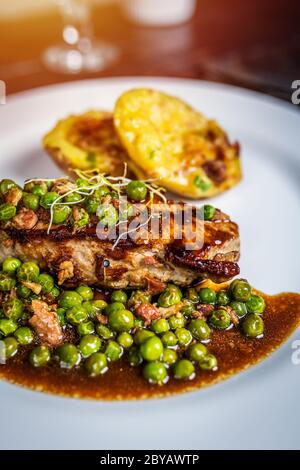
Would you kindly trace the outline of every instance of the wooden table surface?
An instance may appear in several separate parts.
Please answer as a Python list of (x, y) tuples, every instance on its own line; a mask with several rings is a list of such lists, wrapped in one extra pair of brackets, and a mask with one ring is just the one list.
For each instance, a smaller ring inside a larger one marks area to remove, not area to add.
[[(59, 15), (55, 13), (12, 21), (0, 22), (0, 79), (5, 80), (9, 94), (44, 85), (85, 78), (108, 76), (139, 75), (172, 76), (202, 78), (232, 83), (260, 90), (290, 100), (290, 85), (292, 80), (300, 79), (299, 58), (300, 34), (299, 21), (300, 1), (272, 0), (199, 0), (196, 15), (190, 22), (176, 27), (160, 28), (151, 28), (133, 24), (128, 21), (117, 6), (96, 7), (93, 11), (93, 21), (96, 37), (110, 41), (119, 46), (121, 53), (119, 60), (104, 72), (95, 74), (64, 75), (51, 72), (46, 69), (40, 59), (42, 53), (47, 47), (60, 41), (62, 27)], [(227, 58), (233, 55), (246, 60), (246, 74), (243, 66), (229, 63)]]

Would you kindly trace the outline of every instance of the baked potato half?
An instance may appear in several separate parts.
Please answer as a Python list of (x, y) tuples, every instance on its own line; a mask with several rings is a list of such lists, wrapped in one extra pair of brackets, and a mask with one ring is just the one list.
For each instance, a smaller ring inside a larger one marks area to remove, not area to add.
[(192, 198), (205, 198), (214, 196), (233, 186), (241, 180), (241, 172), (238, 143), (231, 144), (226, 134), (215, 121), (208, 119), (179, 99), (160, 92), (149, 89), (135, 89), (124, 93), (117, 101), (114, 112), (114, 124), (121, 142), (127, 151), (129, 156), (138, 167), (151, 178), (157, 179), (158, 184), (179, 195)]
[(129, 159), (126, 150), (123, 148), (115, 131), (113, 117), (110, 112), (93, 110), (80, 115), (72, 115), (59, 121), (53, 129), (44, 137), (43, 142), (44, 147), (58, 165), (65, 172), (72, 174), (72, 169), (78, 169), (83, 171), (95, 169), (102, 173), (114, 176), (119, 176), (124, 174), (125, 162), (128, 168), (127, 176), (131, 177), (146, 178), (141, 169), (136, 166), (134, 162)]

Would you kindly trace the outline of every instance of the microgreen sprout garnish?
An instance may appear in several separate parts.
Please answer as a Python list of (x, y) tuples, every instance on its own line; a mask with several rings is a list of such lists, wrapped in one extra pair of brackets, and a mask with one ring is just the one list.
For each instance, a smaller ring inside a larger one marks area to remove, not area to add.
[[(49, 234), (55, 219), (54, 216), (56, 206), (75, 206), (81, 203), (84, 203), (86, 199), (93, 196), (100, 197), (95, 193), (102, 187), (108, 188), (108, 196), (114, 193), (120, 200), (126, 192), (127, 186), (131, 183), (131, 179), (127, 178), (127, 165), (125, 162), (123, 176), (106, 176), (100, 173), (95, 169), (83, 171), (78, 169), (73, 171), (79, 179), (77, 186), (69, 180), (72, 184), (70, 189), (62, 194), (59, 194), (55, 200), (49, 206), (50, 217), (47, 234)], [(155, 180), (142, 180), (136, 184), (143, 185), (147, 188), (148, 194), (145, 203), (145, 207), (150, 209), (153, 204), (155, 196), (159, 198), (163, 203), (167, 203), (167, 199), (164, 194), (165, 189), (158, 186), (155, 182)], [(52, 186), (57, 182), (66, 181), (67, 177), (62, 177), (57, 179), (49, 178), (34, 178), (26, 180), (25, 184), (32, 183), (36, 184), (47, 183), (48, 188)], [(138, 228), (147, 225), (153, 215), (149, 215), (149, 220), (138, 227), (127, 232), (121, 233), (114, 246), (117, 246), (118, 242), (129, 233), (134, 232)], [(72, 201), (72, 193), (81, 197), (76, 197)], [(122, 220), (116, 223), (116, 227), (119, 226)], [(135, 203), (137, 201), (133, 195)], [(66, 198), (69, 196), (68, 201)]]

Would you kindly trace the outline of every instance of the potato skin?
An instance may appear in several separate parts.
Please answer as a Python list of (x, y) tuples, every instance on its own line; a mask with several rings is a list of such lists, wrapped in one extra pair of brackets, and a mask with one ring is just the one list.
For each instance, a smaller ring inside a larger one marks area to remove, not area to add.
[(135, 89), (124, 93), (117, 101), (114, 112), (114, 119), (115, 127), (121, 142), (132, 160), (151, 178), (155, 178), (160, 185), (179, 195), (192, 198), (207, 198), (218, 194), (238, 183), (241, 177), (241, 173), (238, 143), (230, 144), (226, 134), (215, 121), (209, 120), (179, 99), (154, 90), (146, 89)]
[(124, 174), (125, 162), (128, 167), (128, 177), (145, 176), (128, 157), (126, 150), (124, 150), (115, 131), (112, 113), (104, 111), (100, 111), (92, 110), (80, 115), (71, 115), (59, 121), (56, 125), (43, 139), (43, 143), (44, 147), (59, 167), (65, 172), (72, 174), (74, 169), (86, 170), (97, 169), (102, 173), (106, 173), (116, 177)]

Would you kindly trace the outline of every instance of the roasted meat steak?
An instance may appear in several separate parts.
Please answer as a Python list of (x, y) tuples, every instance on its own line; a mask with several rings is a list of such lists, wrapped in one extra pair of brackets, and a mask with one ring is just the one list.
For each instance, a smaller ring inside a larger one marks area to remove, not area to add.
[[(99, 230), (97, 215), (91, 217), (88, 225), (75, 231), (73, 227), (67, 224), (49, 226), (49, 211), (40, 208), (32, 221), (28, 212), (20, 218), (20, 214), (8, 222), (1, 225), (0, 230), (1, 261), (10, 256), (16, 256), (23, 261), (34, 260), (44, 269), (57, 275), (59, 284), (68, 287), (76, 286), (81, 283), (110, 288), (145, 288), (154, 293), (161, 292), (169, 281), (185, 287), (206, 278), (219, 282), (225, 281), (239, 274), (238, 260), (240, 248), (238, 226), (225, 214), (217, 209), (212, 220), (199, 222), (195, 208), (190, 219), (193, 228), (198, 227), (193, 235), (187, 235), (185, 226), (179, 226), (175, 215), (186, 209), (186, 204), (169, 202), (165, 204), (157, 204), (154, 215), (143, 224), (139, 223), (129, 236), (127, 228), (122, 230), (122, 223), (118, 223), (118, 229), (112, 235), (112, 229), (104, 228)], [(167, 206), (170, 217), (169, 229), (165, 229), (162, 220)], [(158, 237), (150, 225), (152, 218), (157, 220)], [(202, 242), (196, 241), (195, 234), (199, 235), (199, 230), (202, 235)], [(192, 250), (190, 245), (192, 241), (194, 245)], [(178, 238), (178, 231), (182, 236)]]

